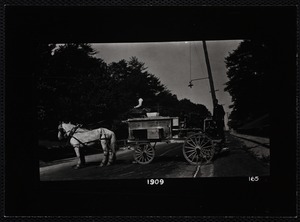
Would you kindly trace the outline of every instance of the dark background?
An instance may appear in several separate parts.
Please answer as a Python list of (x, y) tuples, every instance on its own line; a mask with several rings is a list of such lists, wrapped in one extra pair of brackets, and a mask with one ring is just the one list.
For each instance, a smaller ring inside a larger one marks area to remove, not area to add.
[[(296, 92), (296, 7), (117, 7), (17, 7), (7, 6), (5, 12), (5, 45), (5, 66), (6, 70), (5, 81), (5, 203), (5, 215), (69, 215), (73, 216), (80, 215), (176, 215), (213, 216), (217, 215), (244, 216), (292, 216), (296, 214)], [(262, 39), (272, 46), (274, 70), (266, 89), (271, 91), (270, 105), (271, 127), (271, 177), (262, 178), (256, 183), (252, 183), (246, 178), (171, 179), (165, 180), (165, 186), (148, 186), (144, 180), (81, 181), (65, 182), (39, 182), (39, 168), (37, 156), (36, 116), (32, 57), (35, 49), (40, 42), (126, 42), (203, 40), (245, 39)]]

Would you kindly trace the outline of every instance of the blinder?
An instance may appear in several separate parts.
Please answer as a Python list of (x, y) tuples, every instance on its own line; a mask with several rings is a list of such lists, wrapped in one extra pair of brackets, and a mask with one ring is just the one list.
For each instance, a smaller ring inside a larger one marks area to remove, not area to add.
[(59, 125), (58, 130), (59, 134), (61, 135), (61, 139), (69, 137), (67, 135), (67, 131), (66, 133), (65, 129), (63, 129), (62, 125)]

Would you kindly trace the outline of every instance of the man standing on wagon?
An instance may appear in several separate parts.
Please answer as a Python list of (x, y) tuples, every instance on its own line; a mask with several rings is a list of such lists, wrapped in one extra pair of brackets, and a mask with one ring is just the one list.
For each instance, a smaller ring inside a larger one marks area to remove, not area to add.
[(132, 112), (133, 115), (134, 113), (135, 117), (146, 117), (146, 113), (148, 109), (146, 108), (144, 108), (143, 104), (143, 100), (141, 96), (140, 98), (140, 96), (137, 92), (136, 96), (138, 99), (138, 103), (137, 105), (133, 107)]

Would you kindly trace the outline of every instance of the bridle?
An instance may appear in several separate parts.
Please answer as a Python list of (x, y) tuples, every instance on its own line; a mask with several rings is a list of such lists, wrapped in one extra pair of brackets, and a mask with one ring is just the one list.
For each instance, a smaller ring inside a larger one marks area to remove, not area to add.
[(59, 133), (63, 135), (64, 138), (68, 137), (67, 136), (67, 132), (66, 131), (62, 126), (62, 125), (61, 123), (58, 127), (58, 129)]
[(58, 128), (58, 131), (65, 136), (62, 137), (66, 138), (70, 138), (73, 137), (73, 136), (78, 128), (80, 127), (80, 125), (74, 126), (71, 130), (67, 131), (62, 127), (62, 124), (60, 124)]

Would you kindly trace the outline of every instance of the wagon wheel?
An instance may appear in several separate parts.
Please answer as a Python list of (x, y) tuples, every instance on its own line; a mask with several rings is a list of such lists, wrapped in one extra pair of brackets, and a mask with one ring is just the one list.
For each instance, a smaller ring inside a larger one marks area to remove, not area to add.
[(183, 154), (186, 160), (190, 163), (195, 165), (200, 164), (206, 164), (210, 162), (214, 155), (214, 144), (212, 140), (209, 137), (202, 133), (197, 133), (187, 137), (183, 146)]
[(150, 143), (141, 143), (136, 145), (134, 151), (134, 157), (135, 161), (139, 163), (140, 164), (147, 164), (151, 162), (154, 158), (155, 154), (155, 150), (153, 146), (152, 147)]

